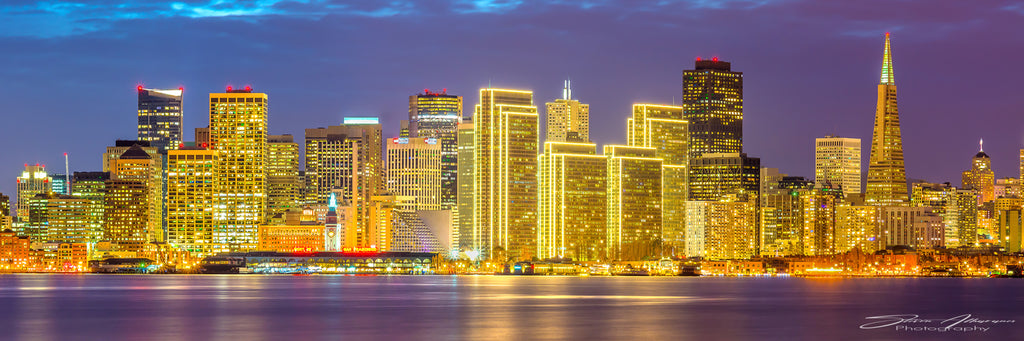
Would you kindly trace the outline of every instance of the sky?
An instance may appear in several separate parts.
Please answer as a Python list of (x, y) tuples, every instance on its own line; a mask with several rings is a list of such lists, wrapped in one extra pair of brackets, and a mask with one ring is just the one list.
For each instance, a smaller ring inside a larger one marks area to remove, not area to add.
[(998, 177), (1018, 177), (1018, 150), (1024, 147), (1024, 96), (1020, 96), (1024, 63), (1024, 1), (788, 0), (527, 1), (521, 0), (330, 1), (326, 0), (31, 1), (3, 0), (0, 11), (0, 146), (0, 191), (14, 198), (15, 182), (25, 163), (47, 165), (50, 173), (63, 173), (63, 153), (69, 152), (72, 171), (100, 170), (103, 150), (115, 140), (136, 138), (136, 85), (154, 88), (185, 88), (184, 109), (185, 140), (193, 140), (193, 128), (208, 125), (207, 93), (248, 85), (268, 94), (270, 134), (292, 134), (301, 142), (303, 129), (339, 124), (344, 116), (380, 116), (387, 136), (396, 136), (399, 120), (407, 118), (408, 97), (427, 88), (465, 96), (465, 108), (472, 108), (482, 86), (531, 89), (537, 106), (560, 97), (564, 78), (572, 78), (573, 96), (591, 106), (591, 139), (599, 144), (623, 143), (632, 102), (672, 103), (681, 97), (681, 70), (693, 68), (695, 57), (717, 57), (744, 74), (744, 152), (787, 174), (814, 177), (814, 138), (829, 134), (862, 139), (865, 175), (885, 33), (890, 31), (908, 178), (958, 184), (982, 137)]

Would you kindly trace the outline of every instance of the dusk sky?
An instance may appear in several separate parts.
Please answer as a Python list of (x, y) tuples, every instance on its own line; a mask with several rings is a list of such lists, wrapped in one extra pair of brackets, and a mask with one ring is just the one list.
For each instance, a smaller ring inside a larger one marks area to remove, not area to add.
[(398, 121), (407, 118), (408, 96), (428, 88), (465, 96), (466, 117), (470, 116), (481, 86), (532, 89), (539, 108), (560, 96), (564, 78), (572, 78), (574, 97), (591, 105), (591, 138), (599, 144), (625, 142), (625, 121), (634, 102), (671, 103), (681, 98), (681, 70), (692, 68), (695, 57), (718, 57), (745, 75), (744, 151), (761, 159), (763, 166), (780, 168), (783, 173), (813, 177), (814, 138), (830, 134), (861, 138), (866, 172), (885, 31), (892, 32), (892, 45), (908, 178), (959, 184), (961, 171), (967, 169), (982, 137), (998, 177), (1018, 177), (1018, 150), (1024, 146), (1022, 79), (1024, 70), (1024, 1), (803, 1), (799, 0), (583, 1), (330, 1), (308, 0), (51, 1), (4, 0), (0, 7), (0, 113), (1, 117), (0, 192), (15, 198), (15, 178), (26, 163), (45, 163), (51, 173), (63, 173), (63, 152), (70, 153), (72, 171), (100, 170), (102, 151), (116, 139), (136, 138), (136, 85), (157, 88), (185, 88), (184, 110), (185, 140), (193, 140), (193, 128), (208, 125), (208, 93), (248, 85), (270, 97), (270, 134), (291, 134), (301, 142), (304, 129), (339, 124), (344, 116), (381, 116), (386, 136), (396, 136)]

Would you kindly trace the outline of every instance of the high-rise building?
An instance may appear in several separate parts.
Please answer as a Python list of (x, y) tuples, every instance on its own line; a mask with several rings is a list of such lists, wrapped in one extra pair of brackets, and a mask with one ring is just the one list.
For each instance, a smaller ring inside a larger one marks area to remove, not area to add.
[(833, 188), (837, 188), (845, 194), (862, 193), (861, 182), (861, 140), (856, 138), (843, 138), (844, 137), (829, 136), (815, 139), (815, 181), (820, 187), (830, 183)]
[(949, 247), (954, 247), (959, 246), (959, 212), (956, 201), (956, 196), (959, 190), (948, 183), (941, 184), (920, 182), (912, 184), (911, 195), (911, 206), (916, 207), (930, 207), (934, 213), (943, 218), (945, 246)]
[(104, 210), (103, 203), (90, 199), (53, 193), (38, 194), (31, 199), (30, 206), (32, 221), (25, 234), (34, 242), (55, 243), (95, 243), (100, 241), (103, 231), (103, 220)]
[(943, 245), (944, 231), (942, 217), (934, 212), (931, 207), (882, 207), (879, 231), (879, 236), (886, 246), (902, 245), (917, 248), (929, 248)]
[(596, 155), (596, 145), (592, 143), (547, 141), (544, 145), (544, 153), (539, 156), (539, 170), (538, 177), (540, 193), (538, 207), (539, 214), (538, 237), (538, 257), (542, 259), (555, 258), (567, 258), (579, 261), (607, 260), (606, 230), (607, 168), (605, 155)]
[(1019, 178), (1015, 177), (1007, 177), (1003, 178), (995, 179), (994, 194), (994, 198), (1005, 197), (1024, 197), (1024, 195)]
[(263, 93), (253, 93), (251, 87), (236, 91), (229, 87), (225, 93), (213, 93), (209, 94), (210, 106), (210, 148), (218, 153), (219, 160), (215, 175), (215, 227), (213, 245), (227, 245), (230, 250), (251, 250), (257, 248), (258, 228), (265, 218), (267, 199), (266, 177), (267, 173), (267, 144), (268, 96)]
[(116, 140), (114, 146), (107, 146), (103, 155), (102, 166), (102, 171), (107, 172), (112, 172), (112, 168), (111, 164), (121, 156), (125, 152), (129, 149), (137, 146), (146, 152), (154, 161), (154, 173), (160, 173), (162, 167), (164, 163), (164, 155), (160, 153), (159, 148), (151, 146), (150, 141), (132, 140)]
[(683, 118), (690, 123), (689, 144), (689, 155), (691, 159), (696, 158), (708, 153), (742, 153), (743, 136), (742, 132), (743, 114), (743, 73), (731, 71), (731, 64), (714, 58), (710, 60), (697, 59), (694, 70), (683, 70), (683, 87), (682, 96), (684, 112)]
[(804, 227), (804, 214), (802, 208), (802, 198), (798, 190), (807, 190), (813, 187), (813, 183), (801, 177), (790, 177), (780, 172), (775, 168), (761, 168), (760, 183), (760, 240), (759, 249), (761, 255), (770, 256), (780, 256), (799, 255), (803, 253), (802, 240), (802, 231)]
[(485, 242), (490, 240), (489, 235), (484, 234), (485, 231), (476, 228), (473, 224), (474, 190), (474, 124), (468, 119), (459, 125), (458, 132), (458, 172), (457, 183), (458, 187), (457, 198), (457, 217), (460, 240), (459, 245), (460, 250), (474, 254), (479, 254), (484, 248)]
[(688, 196), (688, 164), (689, 126), (687, 121), (683, 119), (683, 107), (652, 104), (634, 104), (632, 117), (627, 120), (627, 140), (631, 146), (655, 148), (655, 156), (662, 159), (662, 234), (665, 250), (676, 255), (682, 255), (685, 247), (685, 223), (686, 203)]
[(315, 195), (317, 205), (326, 206), (332, 192), (338, 190), (338, 199), (355, 210), (354, 216), (346, 217), (355, 220), (351, 230), (346, 229), (346, 246), (359, 247), (381, 246), (372, 242), (380, 236), (371, 236), (372, 221), (369, 213), (371, 197), (383, 194), (385, 173), (383, 168), (381, 126), (377, 118), (346, 117), (341, 125), (310, 129), (305, 130), (305, 165), (308, 187)]
[(19, 221), (26, 222), (30, 221), (29, 201), (37, 195), (49, 193), (51, 189), (50, 183), (52, 180), (47, 174), (44, 166), (37, 164), (33, 166), (25, 164), (25, 169), (21, 175), (17, 179), (17, 195), (16, 216)]
[(215, 239), (215, 235), (220, 237), (226, 232), (215, 224), (215, 199), (217, 195), (217, 189), (215, 185), (219, 159), (219, 152), (198, 147), (188, 147), (180, 149), (168, 151), (167, 196), (167, 242), (176, 247), (187, 251), (200, 258), (218, 253), (231, 251), (231, 245), (222, 243), (223, 239)]
[(288, 211), (300, 210), (302, 207), (300, 193), (304, 184), (299, 181), (299, 145), (295, 143), (292, 135), (269, 135), (267, 143), (268, 148), (267, 159), (267, 191), (268, 195), (267, 214), (268, 220), (277, 215), (282, 215)]
[(994, 172), (991, 168), (991, 158), (981, 148), (978, 153), (972, 158), (972, 169), (962, 172), (962, 187), (966, 189), (972, 189), (976, 191), (978, 196), (978, 205), (993, 201), (995, 198), (994, 186), (995, 178)]
[(125, 177), (114, 177), (110, 180), (106, 181), (103, 205), (103, 240), (111, 242), (118, 250), (135, 252), (142, 251), (146, 243), (152, 240), (152, 232), (151, 212), (153, 196), (150, 191), (149, 182)]
[(1010, 198), (999, 198), (994, 200), (993, 205), (993, 209), (996, 225), (992, 232), (994, 239), (998, 240), (1000, 245), (1004, 246), (1007, 252), (1020, 252), (1021, 242), (1021, 217), (1022, 205), (1024, 205), (1024, 199), (1014, 197)]
[(887, 206), (898, 205), (903, 205), (908, 202), (907, 183), (904, 162), (903, 149), (897, 103), (897, 89), (894, 81), (892, 57), (888, 32), (886, 35), (883, 62), (881, 72), (881, 80), (877, 87), (877, 101), (867, 178), (866, 202), (871, 205)]
[(750, 200), (746, 201), (688, 201), (686, 219), (686, 255), (690, 257), (701, 257), (708, 260), (733, 259), (749, 259), (755, 255), (756, 245), (756, 202)]
[(441, 150), (441, 196), (440, 201), (443, 209), (456, 211), (458, 187), (457, 181), (458, 173), (458, 157), (457, 140), (458, 126), (463, 120), (463, 96), (448, 95), (445, 88), (439, 93), (432, 92), (425, 88), (424, 93), (410, 96), (409, 109), (409, 137), (434, 138), (439, 142)]
[(138, 94), (138, 140), (149, 141), (152, 146), (162, 149), (177, 149), (183, 140), (182, 133), (182, 102), (183, 88), (173, 89), (148, 89), (141, 86), (137, 86)]
[(554, 101), (546, 103), (547, 117), (546, 141), (561, 142), (589, 142), (589, 104), (585, 104), (572, 98), (571, 85), (570, 81), (566, 80), (564, 85), (562, 98)]
[(10, 198), (4, 194), (0, 193), (0, 229), (11, 229), (13, 221), (12, 216), (10, 205)]
[(194, 129), (195, 141), (197, 147), (208, 148), (210, 140), (210, 130), (209, 126), (205, 127), (199, 127)]
[(734, 153), (728, 154), (710, 153), (698, 158), (689, 160), (689, 199), (695, 201), (716, 201), (731, 195), (745, 195), (756, 199), (760, 188), (759, 178), (760, 174), (760, 159), (749, 157), (744, 153)]
[(502, 260), (507, 258), (526, 260), (536, 256), (537, 193), (537, 161), (539, 137), (539, 118), (531, 91), (487, 88), (480, 90), (480, 99), (475, 108), (474, 123), (474, 229), (485, 230), (488, 239), (482, 252), (487, 259), (493, 257)]
[(662, 227), (662, 159), (655, 156), (657, 151), (653, 148), (613, 145), (604, 145), (604, 154), (607, 159), (607, 234), (608, 258), (615, 260), (637, 260), (660, 254)]
[(880, 207), (876, 206), (850, 205), (838, 205), (836, 212), (836, 253), (844, 253), (857, 248), (866, 253), (870, 253), (885, 248), (878, 233), (879, 223), (881, 219), (880, 214)]
[[(127, 206), (118, 206), (114, 208), (131, 210), (127, 213), (106, 212), (110, 215), (118, 217), (125, 217), (132, 216), (130, 221), (125, 221), (124, 224), (132, 224), (132, 230), (135, 224), (141, 222), (144, 227), (145, 241), (164, 242), (165, 238), (163, 227), (164, 201), (163, 191), (162, 166), (157, 164), (158, 160), (154, 160), (150, 154), (138, 145), (133, 145), (109, 163), (110, 169), (110, 177), (114, 185), (121, 186), (119, 198), (110, 198), (109, 195), (113, 189), (108, 181), (106, 203)], [(146, 216), (144, 219), (135, 219), (134, 210), (138, 208), (140, 202), (144, 203)], [(143, 193), (136, 193), (135, 184), (129, 184), (126, 182), (136, 182), (144, 186)], [(140, 198), (143, 200), (138, 202), (126, 201)], [(135, 243), (133, 238), (129, 243)], [(124, 191), (131, 191), (130, 195)]]
[(71, 184), (69, 180), (69, 174), (51, 174), (51, 186), (50, 191), (59, 194), (71, 195)]
[(953, 213), (955, 207), (957, 237), (955, 246), (975, 246), (978, 242), (979, 212), (977, 202), (977, 195), (975, 190), (960, 189), (955, 192), (954, 201), (947, 209), (947, 214)]
[(442, 146), (436, 138), (416, 138), (394, 138), (388, 139), (386, 144), (387, 154), (387, 191), (392, 195), (413, 197), (411, 206), (403, 208), (414, 211), (421, 210), (442, 210), (441, 200)]
[(835, 237), (836, 223), (836, 208), (841, 199), (842, 195), (839, 190), (826, 187), (817, 187), (813, 189), (798, 190), (801, 202), (803, 216), (802, 243), (803, 255), (828, 255), (836, 253)]

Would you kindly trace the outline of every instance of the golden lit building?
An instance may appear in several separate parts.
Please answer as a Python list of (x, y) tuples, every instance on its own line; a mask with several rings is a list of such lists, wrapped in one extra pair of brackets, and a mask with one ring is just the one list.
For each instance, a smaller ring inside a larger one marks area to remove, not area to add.
[(867, 204), (882, 206), (905, 205), (909, 200), (907, 190), (907, 185), (900, 125), (897, 103), (897, 89), (894, 81), (893, 66), (888, 32), (886, 34), (883, 61), (880, 82), (877, 87), (877, 101), (867, 178), (866, 200)]
[(461, 251), (479, 252), (485, 248), (486, 242), (490, 240), (490, 235), (483, 232), (490, 232), (478, 229), (473, 225), (474, 211), (474, 127), (473, 123), (467, 119), (458, 126), (458, 172), (457, 211), (456, 218), (458, 222), (459, 236), (459, 247)]
[(652, 148), (617, 145), (604, 145), (604, 154), (607, 159), (607, 242), (609, 259), (618, 260), (638, 260), (660, 254), (662, 226), (662, 159), (656, 156), (656, 150)]
[(537, 218), (537, 163), (539, 131), (539, 118), (531, 91), (487, 88), (480, 90), (480, 102), (475, 108), (474, 123), (474, 213), (473, 226), (488, 237), (481, 250), (484, 259), (495, 256), (495, 250), (501, 250), (504, 257), (521, 260), (528, 260), (536, 256)]
[[(152, 157), (149, 153), (140, 146), (136, 144), (126, 150), (108, 163), (111, 180), (118, 182), (119, 186), (129, 186), (121, 189), (125, 191), (132, 191), (131, 198), (136, 199), (141, 199), (145, 206), (145, 216), (141, 221), (131, 217), (131, 221), (118, 220), (134, 227), (136, 223), (143, 223), (144, 243), (149, 241), (160, 242), (165, 241), (163, 226), (164, 202), (162, 171), (163, 166), (156, 163), (161, 161)], [(128, 209), (131, 213), (108, 213), (123, 217), (134, 216), (139, 203), (132, 203), (130, 209), (119, 204), (128, 202), (119, 201), (123, 198), (113, 200), (118, 203), (114, 208), (119, 209), (123, 208)], [(142, 193), (135, 193), (134, 185), (128, 185), (127, 182), (137, 182), (144, 186)], [(135, 244), (134, 238), (129, 242), (126, 238), (125, 242)], [(111, 190), (108, 182), (108, 194)]]
[(544, 153), (539, 156), (539, 170), (538, 177), (540, 194), (538, 205), (539, 216), (537, 241), (538, 245), (538, 257), (542, 259), (555, 258), (567, 258), (579, 261), (607, 260), (606, 230), (607, 190), (607, 161), (605, 156), (596, 154), (596, 144), (575, 142), (555, 142), (549, 141), (544, 143)]
[(737, 195), (751, 196), (756, 199), (760, 188), (760, 159), (748, 157), (743, 153), (710, 153), (698, 158), (689, 160), (689, 199), (696, 201), (717, 201), (728, 196)]
[(442, 166), (442, 146), (436, 138), (392, 138), (387, 140), (386, 146), (387, 152), (387, 189), (389, 194), (414, 198), (410, 206), (405, 208), (411, 210), (442, 210), (441, 196), (442, 188), (441, 184)]
[(0, 193), (0, 229), (7, 229), (11, 228), (13, 221), (11, 214), (10, 205), (10, 198), (4, 194)]
[(948, 215), (954, 207), (957, 219), (956, 223), (957, 239), (957, 246), (974, 246), (978, 243), (979, 221), (979, 212), (977, 204), (977, 196), (976, 191), (972, 190), (958, 189), (955, 194), (953, 203), (947, 210)]
[(844, 253), (858, 247), (863, 253), (871, 253), (885, 247), (878, 237), (878, 230), (880, 219), (880, 208), (876, 206), (839, 205), (836, 210), (836, 253)]
[(748, 259), (755, 255), (757, 239), (755, 230), (756, 222), (756, 203), (752, 201), (726, 201), (687, 201), (686, 246), (686, 255), (690, 257), (701, 257), (707, 260), (732, 259)]
[(943, 245), (944, 231), (942, 217), (938, 214), (934, 213), (931, 207), (904, 207), (894, 206), (881, 208), (881, 218), (879, 222), (879, 236), (884, 246), (906, 245), (915, 248), (929, 248)]
[(345, 244), (354, 247), (370, 247), (375, 237), (371, 235), (372, 221), (368, 213), (371, 197), (383, 194), (385, 171), (383, 167), (381, 126), (377, 117), (345, 117), (342, 125), (310, 129), (305, 130), (305, 166), (308, 185), (316, 204), (326, 207), (331, 193), (337, 189), (338, 199), (356, 211), (352, 218), (356, 230), (346, 232), (346, 237), (355, 245)]
[(258, 228), (266, 217), (267, 193), (266, 179), (267, 175), (268, 96), (263, 93), (253, 93), (248, 85), (245, 89), (236, 90), (229, 87), (225, 93), (213, 93), (209, 94), (210, 106), (210, 148), (218, 153), (219, 161), (215, 170), (214, 224), (213, 239), (214, 248), (241, 251), (251, 250), (257, 248)]
[(138, 252), (143, 250), (145, 244), (150, 241), (151, 213), (151, 195), (148, 181), (112, 179), (106, 182), (106, 190), (103, 203), (103, 240), (116, 245), (118, 251)]
[(215, 178), (219, 159), (217, 151), (194, 147), (186, 147), (181, 149), (168, 151), (167, 194), (167, 242), (176, 247), (189, 252), (198, 257), (203, 257), (222, 252), (229, 252), (230, 248), (223, 244), (215, 244), (214, 233), (215, 228), (214, 217), (216, 191)]
[(27, 231), (26, 235), (31, 238), (32, 242), (59, 243), (96, 243), (101, 239), (103, 232), (104, 208), (102, 203), (94, 200), (61, 194), (50, 193), (48, 194), (38, 194), (31, 200), (30, 207), (32, 219), (31, 225), (34, 229)]
[(267, 214), (267, 220), (276, 215), (283, 214), (288, 211), (300, 210), (302, 206), (300, 202), (300, 193), (304, 184), (299, 181), (299, 145), (295, 143), (292, 135), (271, 135), (267, 137), (268, 152), (267, 157), (267, 191), (268, 195)]
[(801, 201), (801, 208), (803, 212), (802, 246), (803, 250), (802, 254), (811, 256), (820, 255), (828, 255), (836, 253), (835, 235), (836, 225), (836, 214), (837, 202), (842, 196), (840, 191), (829, 188), (815, 188), (811, 189), (798, 190)]
[(37, 164), (33, 167), (25, 163), (25, 169), (17, 179), (17, 195), (16, 216), (19, 222), (27, 222), (30, 220), (29, 205), (30, 200), (39, 194), (45, 194), (50, 192), (52, 179), (48, 176), (44, 166)]
[(759, 235), (759, 254), (766, 256), (787, 256), (803, 254), (803, 241), (804, 217), (803, 206), (799, 190), (808, 190), (814, 187), (814, 183), (802, 177), (790, 176), (780, 172), (775, 168), (761, 168), (760, 176), (759, 201), (760, 211), (759, 222), (760, 226)]
[(547, 122), (546, 137), (545, 141), (556, 142), (589, 142), (589, 104), (585, 104), (572, 98), (571, 85), (570, 81), (566, 80), (564, 85), (562, 98), (545, 104), (547, 112)]
[(982, 150), (980, 150), (972, 159), (972, 169), (962, 172), (962, 187), (966, 189), (972, 189), (976, 191), (978, 196), (977, 201), (979, 205), (995, 200), (994, 185), (995, 187), (995, 176), (991, 166), (991, 158)]
[(685, 222), (686, 202), (688, 198), (688, 165), (689, 123), (683, 119), (683, 107), (653, 104), (634, 104), (632, 117), (627, 120), (627, 140), (630, 146), (655, 148), (655, 156), (663, 160), (662, 171), (662, 236), (665, 249), (676, 255), (682, 255), (685, 247)]
[(458, 135), (459, 126), (463, 120), (463, 97), (447, 94), (446, 88), (439, 93), (432, 92), (425, 88), (424, 93), (415, 95), (409, 97), (409, 126), (411, 138), (435, 138), (441, 147), (441, 196), (440, 201), (443, 209), (456, 211), (458, 187), (457, 181), (458, 173)]
[(815, 182), (823, 185), (827, 183), (833, 187), (842, 190), (843, 194), (862, 193), (861, 182), (861, 140), (856, 138), (846, 138), (829, 135), (823, 138), (815, 138)]
[(911, 206), (916, 207), (931, 207), (933, 212), (943, 217), (945, 246), (950, 247), (956, 247), (960, 245), (959, 240), (959, 221), (960, 217), (956, 199), (958, 189), (952, 186), (948, 183), (941, 184), (931, 183), (913, 183), (911, 191)]
[(324, 225), (313, 223), (315, 224), (292, 225), (260, 225), (259, 244), (257, 250), (262, 251), (285, 252), (318, 252), (323, 250), (324, 246)]
[(742, 131), (743, 115), (743, 73), (731, 71), (731, 63), (720, 61), (716, 58), (709, 60), (698, 59), (693, 70), (683, 70), (683, 82), (682, 99), (685, 110), (682, 118), (690, 123), (689, 146), (689, 158), (693, 159), (709, 153), (742, 153), (743, 137)]
[(29, 267), (31, 262), (30, 251), (30, 242), (29, 237), (17, 235), (15, 232), (9, 229), (0, 230), (0, 271), (10, 271), (25, 270)]

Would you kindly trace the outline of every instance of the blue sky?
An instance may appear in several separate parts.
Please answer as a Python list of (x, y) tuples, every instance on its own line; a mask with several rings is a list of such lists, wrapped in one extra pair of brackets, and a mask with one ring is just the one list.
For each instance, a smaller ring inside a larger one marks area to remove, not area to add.
[(193, 128), (207, 125), (206, 96), (229, 85), (248, 86), (270, 95), (270, 133), (302, 136), (303, 129), (340, 123), (342, 116), (381, 115), (387, 134), (396, 134), (398, 121), (407, 116), (407, 97), (428, 87), (466, 96), (467, 109), (476, 103), (477, 90), (487, 85), (533, 89), (538, 106), (559, 97), (563, 79), (572, 77), (575, 97), (592, 105), (592, 139), (600, 144), (624, 142), (624, 123), (633, 102), (671, 103), (680, 99), (682, 69), (692, 68), (694, 57), (718, 57), (745, 74), (745, 150), (766, 165), (794, 175), (813, 176), (813, 138), (831, 134), (862, 138), (867, 159), (884, 32), (891, 32), (909, 177), (959, 183), (959, 172), (968, 167), (979, 138), (984, 138), (998, 177), (1017, 176), (1018, 149), (1024, 146), (1020, 79), (1024, 69), (1024, 1), (836, 1), (832, 0), (552, 1), (500, 0), (456, 1), (326, 1), (322, 0), (190, 1), (40, 1), (7, 0), (0, 5), (0, 112), (3, 118), (0, 141), (9, 147), (0, 154), (0, 190), (13, 195), (15, 179), (24, 163), (46, 163), (52, 172), (62, 172), (62, 154), (69, 151), (73, 170), (98, 170), (105, 145), (135, 136), (135, 85), (159, 88), (185, 87), (185, 136), (191, 140)]

